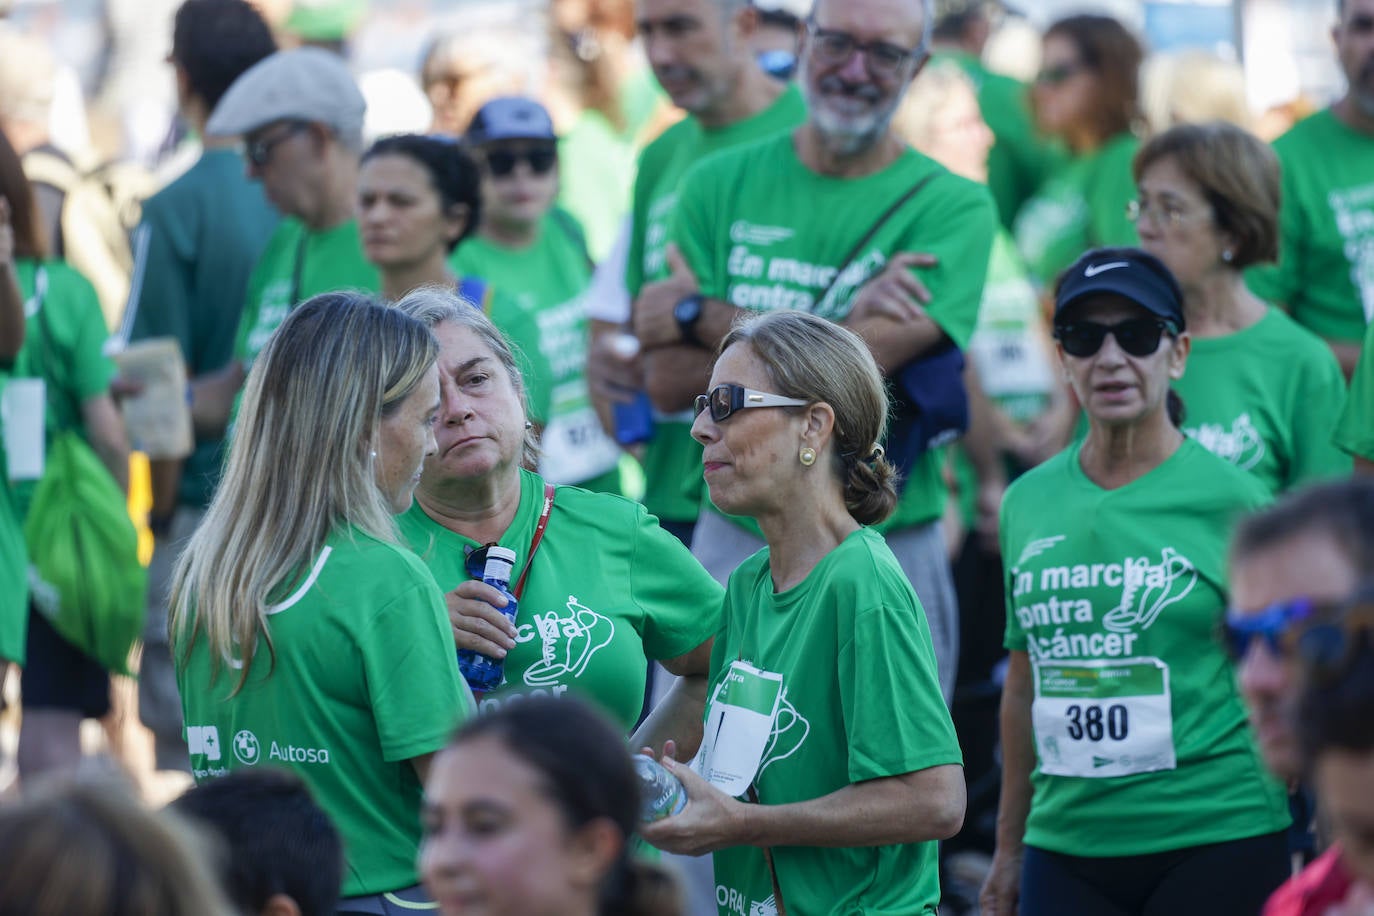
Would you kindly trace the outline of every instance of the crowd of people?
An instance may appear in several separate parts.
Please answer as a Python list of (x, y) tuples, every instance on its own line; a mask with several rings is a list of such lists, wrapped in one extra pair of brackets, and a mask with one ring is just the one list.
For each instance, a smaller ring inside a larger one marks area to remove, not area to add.
[[(18, 680), (17, 780), (0, 799), (0, 914), (460, 914), (723, 916), (978, 913), (994, 916), (1354, 916), (1374, 908), (1374, 0), (1334, 0), (1331, 31), (1347, 90), (1276, 137), (1259, 137), (1220, 61), (1180, 63), (1149, 105), (1150, 53), (1128, 25), (1106, 14), (1073, 14), (1046, 27), (1032, 84), (991, 70), (982, 53), (1006, 8), (992, 0), (550, 0), (545, 81), (534, 87), (468, 33), (436, 34), (415, 70), (430, 125), (376, 135), (376, 110), (338, 43), (290, 41), (276, 3), (183, 0), (171, 26), (180, 122), (200, 146), (193, 164), (139, 201), (136, 226), (63, 151), (49, 128), (58, 65), (39, 39), (0, 22), (0, 669)], [(146, 767), (83, 756), (83, 722), (151, 733), (152, 769), (195, 783), (163, 809), (139, 798)], [(142, 636), (110, 647), (111, 613), (70, 584), (74, 578), (138, 584)], [(647, 754), (678, 803), (644, 820), (642, 769)], [(143, 487), (152, 549), (144, 572), (123, 498)], [(111, 692), (126, 669), (138, 672), (136, 698)]]

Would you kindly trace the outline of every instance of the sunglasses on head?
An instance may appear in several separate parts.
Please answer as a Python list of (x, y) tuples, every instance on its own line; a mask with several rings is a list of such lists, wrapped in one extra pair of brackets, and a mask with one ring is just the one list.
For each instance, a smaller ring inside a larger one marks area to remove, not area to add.
[(1235, 661), (1241, 661), (1256, 638), (1261, 640), (1273, 655), (1286, 655), (1291, 651), (1299, 625), (1312, 618), (1316, 610), (1315, 604), (1308, 598), (1297, 598), (1271, 605), (1256, 613), (1243, 613), (1231, 608), (1221, 626), (1222, 637), (1229, 655)]
[(525, 162), (533, 173), (537, 175), (547, 174), (557, 163), (557, 150), (551, 146), (542, 146), (521, 151), (507, 150), (492, 150), (486, 153), (485, 158), (487, 167), (493, 176), (501, 177), (510, 176), (521, 161)]
[(694, 417), (708, 410), (713, 421), (719, 423), (741, 409), (765, 407), (790, 406), (805, 406), (809, 401), (754, 390), (735, 384), (726, 383), (716, 386), (708, 394), (698, 395), (694, 403)]
[(1171, 322), (1155, 318), (1137, 318), (1109, 324), (1087, 321), (1078, 321), (1055, 324), (1054, 336), (1062, 345), (1066, 353), (1076, 357), (1088, 357), (1098, 352), (1110, 333), (1123, 351), (1133, 356), (1142, 357), (1151, 355), (1158, 350), (1162, 336), (1166, 333), (1173, 337), (1178, 331)]

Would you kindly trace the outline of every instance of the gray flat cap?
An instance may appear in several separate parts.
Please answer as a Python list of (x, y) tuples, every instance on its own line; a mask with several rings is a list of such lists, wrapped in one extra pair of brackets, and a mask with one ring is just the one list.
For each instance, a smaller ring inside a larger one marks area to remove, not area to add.
[(216, 107), (207, 125), (207, 134), (214, 136), (241, 136), (272, 122), (287, 119), (322, 123), (332, 127), (345, 145), (360, 149), (366, 102), (342, 58), (330, 51), (308, 47), (274, 53), (244, 72), (231, 86)]

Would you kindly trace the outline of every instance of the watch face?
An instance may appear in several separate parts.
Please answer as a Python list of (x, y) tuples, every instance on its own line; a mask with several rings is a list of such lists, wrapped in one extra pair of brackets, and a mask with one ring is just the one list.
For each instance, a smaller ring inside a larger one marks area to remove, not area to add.
[(696, 322), (701, 313), (701, 298), (697, 296), (690, 296), (679, 301), (674, 308), (674, 318), (679, 324), (690, 325)]

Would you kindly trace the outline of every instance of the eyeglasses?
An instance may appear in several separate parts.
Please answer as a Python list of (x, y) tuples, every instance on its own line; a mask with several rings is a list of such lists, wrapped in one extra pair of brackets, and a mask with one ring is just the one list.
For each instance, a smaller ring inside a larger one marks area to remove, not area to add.
[(465, 570), (469, 578), (481, 581), (483, 578), (490, 549), (499, 546), (496, 542), (490, 542), (468, 552), (465, 558)]
[(1154, 205), (1138, 200), (1131, 200), (1126, 204), (1125, 213), (1127, 219), (1133, 223), (1137, 223), (1146, 216), (1153, 216), (1156, 220), (1175, 226), (1184, 224), (1198, 217), (1202, 211), (1186, 208), (1170, 201), (1161, 201)]
[(1089, 69), (1084, 65), (1076, 62), (1060, 64), (1040, 71), (1034, 79), (1037, 84), (1049, 86), (1057, 86), (1066, 82), (1074, 76)]
[(711, 418), (715, 423), (720, 423), (741, 409), (751, 408), (785, 406), (805, 406), (809, 401), (749, 389), (739, 385), (726, 383), (719, 385), (706, 394), (696, 396), (694, 404), (694, 417), (709, 409)]
[(309, 129), (309, 122), (301, 121), (292, 121), (287, 123), (284, 129), (269, 137), (261, 137), (246, 144), (245, 151), (246, 157), (251, 164), (259, 169), (265, 167), (270, 160), (275, 148), (293, 136)]
[(541, 146), (522, 151), (506, 150), (490, 150), (485, 155), (486, 166), (494, 177), (505, 177), (511, 175), (520, 161), (524, 161), (535, 175), (545, 175), (557, 164), (557, 150), (552, 146)]
[(924, 55), (924, 44), (912, 49), (906, 49), (890, 43), (880, 41), (861, 43), (847, 32), (818, 27), (814, 22), (808, 22), (809, 49), (820, 62), (832, 65), (847, 63), (856, 52), (862, 53), (869, 72), (875, 76), (896, 76), (910, 62)]
[(1057, 324), (1054, 329), (1054, 336), (1061, 344), (1065, 352), (1076, 357), (1088, 357), (1097, 353), (1110, 333), (1121, 349), (1132, 356), (1143, 357), (1153, 354), (1158, 350), (1162, 336), (1166, 333), (1174, 337), (1178, 331), (1171, 322), (1150, 318), (1136, 318), (1108, 325), (1096, 322), (1084, 321)]
[(1261, 638), (1272, 654), (1285, 655), (1291, 650), (1295, 630), (1298, 624), (1311, 618), (1317, 606), (1309, 599), (1302, 597), (1271, 605), (1256, 613), (1244, 613), (1234, 609), (1229, 610), (1221, 626), (1222, 636), (1229, 655), (1235, 661), (1242, 660), (1255, 638)]

